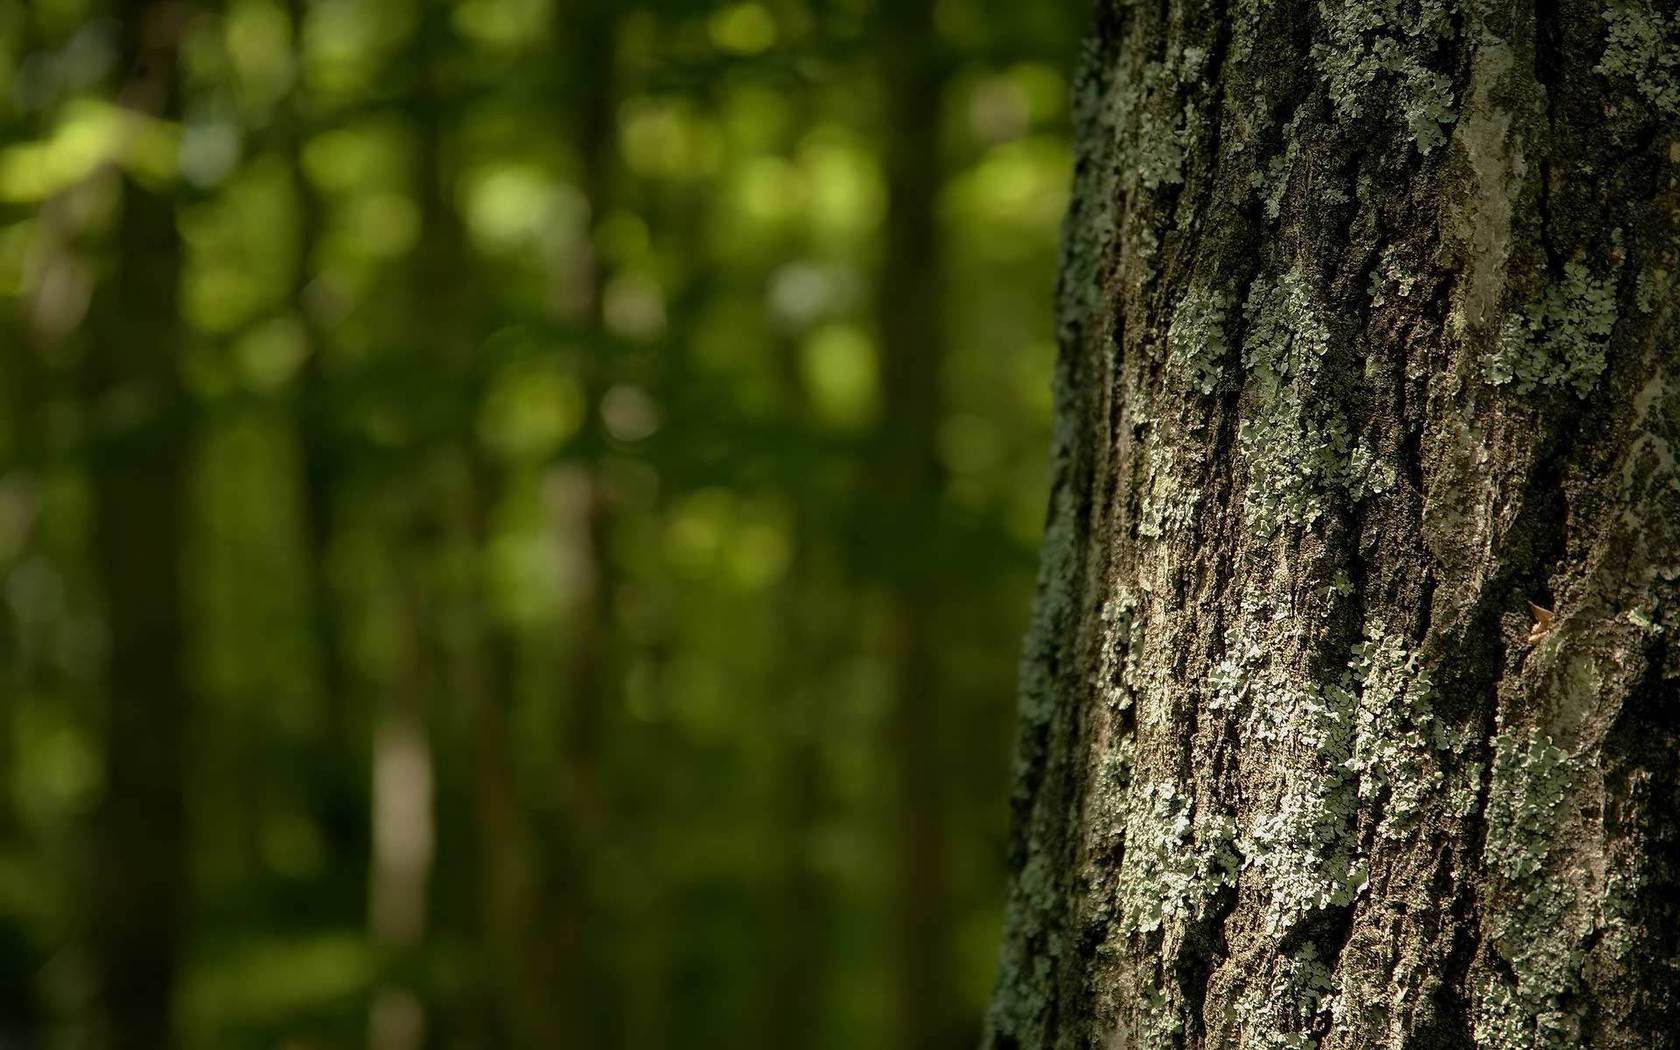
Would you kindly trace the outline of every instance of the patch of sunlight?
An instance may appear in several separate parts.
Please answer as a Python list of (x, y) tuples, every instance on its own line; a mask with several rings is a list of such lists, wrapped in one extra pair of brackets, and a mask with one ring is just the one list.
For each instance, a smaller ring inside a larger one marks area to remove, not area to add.
[(372, 956), (360, 935), (344, 932), (289, 939), (271, 938), (247, 942), (214, 957), (197, 959), (186, 976), (182, 1006), (191, 1027), (214, 1030), (255, 1022), (281, 1019), (307, 1010), (325, 1007), (364, 992), (374, 972)]
[(290, 288), (293, 244), (288, 234), (295, 220), (295, 205), (286, 168), (273, 157), (259, 160), (236, 173), (221, 191), (183, 210), (179, 228), (188, 248), (187, 270), (182, 290), (183, 314), (197, 329), (218, 334), (230, 333), (274, 310), (285, 298)]
[(1069, 86), (1061, 71), (1054, 66), (1042, 63), (1020, 63), (1010, 68), (1007, 75), (1026, 100), (1031, 119), (1036, 122), (1044, 122), (1060, 118), (1068, 109)]
[(630, 99), (621, 107), (619, 121), (621, 146), (626, 163), (635, 174), (677, 180), (701, 178), (716, 172), (724, 153), (722, 136), (714, 122), (699, 114), (687, 100), (670, 97), (643, 96)]
[(303, 166), (311, 181), (324, 190), (340, 193), (364, 192), (371, 187), (394, 187), (402, 184), (409, 165), (407, 138), (400, 129), (380, 123), (365, 123), (357, 126), (342, 127), (314, 136), (306, 143), (303, 154)]
[(292, 28), (286, 9), (275, 0), (238, 0), (227, 11), (222, 20), (226, 53), (230, 59), (246, 104), (260, 109), (269, 107), (281, 100), (292, 86), (296, 72), (291, 46)]
[(255, 392), (269, 394), (277, 392), (289, 383), (308, 356), (309, 348), (301, 325), (295, 317), (286, 315), (259, 324), (237, 341), (234, 352), (244, 384)]
[(729, 574), (735, 584), (746, 590), (759, 590), (778, 582), (784, 575), (792, 557), (790, 526), (785, 510), (773, 504), (762, 503), (760, 505), (744, 507), (739, 520), (731, 531), (726, 555)]
[(868, 423), (876, 413), (879, 399), (877, 355), (873, 341), (867, 333), (855, 325), (835, 323), (822, 326), (805, 339), (801, 347), (802, 374), (816, 413), (824, 421), (846, 427), (857, 427)]
[(414, 33), (419, 4), (392, 3), (387, 0), (317, 0), (311, 4), (303, 35), (304, 72), (311, 87), (322, 94), (346, 98), (369, 91), (387, 67), (383, 59), (393, 56)]
[(31, 704), (16, 711), (16, 762), (12, 787), (21, 817), (38, 826), (53, 826), (90, 809), (101, 791), (101, 770), (92, 737), (62, 715)]
[(762, 4), (749, 2), (730, 5), (715, 12), (708, 21), (709, 34), (714, 45), (723, 51), (738, 54), (758, 54), (768, 50), (775, 45), (778, 36), (776, 23), (772, 15)]
[(881, 223), (885, 206), (885, 188), (875, 152), (834, 128), (820, 129), (808, 136), (799, 151), (799, 165), (809, 187), (807, 217), (814, 234), (828, 243), (851, 241), (870, 234)]
[(749, 83), (730, 85), (721, 105), (722, 118), (732, 150), (737, 156), (773, 152), (784, 142), (796, 117), (791, 99), (786, 92), (771, 86)]
[(560, 551), (552, 535), (538, 528), (501, 532), (492, 540), (486, 553), (486, 568), (497, 613), (504, 621), (517, 625), (532, 626), (555, 614), (567, 596)]
[(489, 48), (510, 51), (530, 50), (546, 44), (545, 30), (551, 18), (551, 0), (463, 0), (455, 5), (453, 19), (456, 28), (465, 36)]
[(864, 297), (864, 282), (861, 274), (853, 267), (843, 264), (827, 264), (801, 259), (784, 264), (771, 276), (766, 294), (766, 304), (771, 314), (780, 324), (795, 330), (802, 329), (823, 319), (842, 315), (860, 306)]
[(143, 181), (158, 185), (174, 177), (180, 129), (175, 125), (102, 101), (83, 99), (68, 104), (60, 120), (44, 140), (11, 146), (0, 152), (0, 199), (13, 202), (39, 201), (56, 194), (85, 179), (104, 163), (118, 162)]
[(468, 226), (476, 241), (487, 250), (509, 252), (525, 248), (557, 248), (580, 237), (588, 224), (590, 206), (579, 191), (569, 184), (557, 180), (533, 165), (513, 163), (485, 167), (471, 173), (462, 182), (460, 193)]
[(993, 146), (980, 162), (954, 179), (947, 189), (947, 203), (962, 214), (984, 222), (1021, 228), (1053, 231), (1058, 228), (1064, 211), (1071, 160), (1065, 143), (1044, 137), (1030, 137)]
[(680, 574), (693, 578), (703, 578), (711, 574), (722, 551), (735, 516), (735, 497), (730, 491), (712, 487), (689, 496), (671, 508), (664, 531), (663, 546), (666, 559)]
[(983, 76), (974, 82), (967, 93), (967, 118), (972, 134), (981, 142), (996, 143), (1020, 138), (1038, 126), (1060, 119), (1066, 112), (1068, 88), (1066, 81), (1054, 67), (1040, 63), (1019, 63), (1005, 70)]
[(760, 156), (747, 161), (736, 170), (732, 183), (734, 203), (738, 211), (752, 222), (763, 226), (774, 226), (790, 221), (805, 208), (808, 198), (802, 173), (785, 158), (774, 156)]
[(587, 406), (581, 384), (558, 362), (544, 358), (513, 362), (499, 370), (491, 382), (478, 419), (478, 435), (487, 447), (508, 459), (540, 459), (555, 452), (581, 428)]

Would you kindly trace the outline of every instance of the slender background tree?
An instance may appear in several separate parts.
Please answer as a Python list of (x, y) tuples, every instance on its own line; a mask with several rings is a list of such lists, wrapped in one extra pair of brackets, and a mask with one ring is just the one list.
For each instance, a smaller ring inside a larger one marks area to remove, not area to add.
[[(91, 559), (104, 604), (108, 654), (104, 670), (102, 802), (91, 897), (103, 1038), (111, 1047), (162, 1048), (170, 1044), (170, 1012), (187, 927), (186, 806), (187, 733), (192, 710), (184, 667), (183, 522), (189, 422), (177, 355), (182, 327), (176, 309), (183, 253), (171, 196), (116, 168), (89, 176), (122, 183), (109, 249), (109, 269), (90, 308), (86, 400), (90, 446)], [(185, 10), (167, 2), (136, 2), (118, 10), (116, 147), (143, 133), (141, 121), (177, 119), (182, 104), (177, 69)]]

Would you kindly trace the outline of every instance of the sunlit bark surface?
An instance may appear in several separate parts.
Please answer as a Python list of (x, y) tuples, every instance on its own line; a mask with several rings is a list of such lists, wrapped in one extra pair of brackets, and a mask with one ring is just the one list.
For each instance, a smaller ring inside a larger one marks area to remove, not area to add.
[(1035, 623), (1025, 654), (1011, 912), (988, 1040), (992, 1047), (1668, 1048), (1680, 1044), (1680, 484), (1680, 386), (1675, 279), (1680, 240), (1680, 17), (1650, 2), (1367, 0), (1102, 4), (1078, 89), (1082, 145), (1064, 263), (1055, 480)]

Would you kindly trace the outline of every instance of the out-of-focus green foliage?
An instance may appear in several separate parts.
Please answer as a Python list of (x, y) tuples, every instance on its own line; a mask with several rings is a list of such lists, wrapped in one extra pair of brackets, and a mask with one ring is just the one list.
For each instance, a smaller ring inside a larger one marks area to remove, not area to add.
[[(1084, 4), (941, 0), (911, 40), (892, 37), (899, 0), (0, 0), (0, 958), (0, 1046), (85, 1047), (122, 1022), (101, 984), (92, 904), (121, 874), (98, 862), (109, 757), (134, 744), (103, 729), (130, 686), (107, 675), (109, 580), (93, 567), (97, 482), (123, 440), (175, 442), (187, 466), (182, 524), (188, 848), (174, 1025), (180, 1047), (970, 1047), (979, 1032), (1001, 918), (1015, 663), (1043, 506), (1056, 237), (1070, 169), (1066, 81)], [(103, 283), (145, 261), (116, 232), (140, 192), (168, 195), (180, 248), (179, 339), (155, 346), (141, 318), (101, 316)], [(161, 431), (143, 429), (158, 392), (136, 384), (89, 392), (90, 333), (131, 325), (134, 355), (163, 354), (181, 389)], [(174, 105), (137, 103), (125, 25), (153, 18), (173, 62)], [(908, 48), (938, 96), (930, 126), (903, 127), (889, 47)], [(936, 242), (896, 261), (893, 223), (931, 213)], [(906, 970), (932, 960), (944, 1003), (905, 1003)], [(895, 261), (937, 292), (907, 305), (887, 294)], [(934, 389), (900, 386), (912, 353), (935, 363)], [(910, 151), (930, 181), (895, 176), (889, 158)], [(882, 311), (925, 311), (923, 330)]]

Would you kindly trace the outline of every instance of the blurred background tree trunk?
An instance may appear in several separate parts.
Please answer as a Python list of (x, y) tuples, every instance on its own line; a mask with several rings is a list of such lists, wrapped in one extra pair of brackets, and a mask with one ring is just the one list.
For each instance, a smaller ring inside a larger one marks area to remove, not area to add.
[(946, 58), (937, 44), (934, 0), (908, 0), (881, 8), (881, 91), (884, 108), (885, 240), (877, 296), (883, 395), (880, 477), (885, 524), (904, 544), (888, 568), (892, 582), (885, 628), (894, 666), (894, 703), (887, 728), (895, 788), (898, 976), (896, 991), (901, 1046), (909, 1050), (940, 1050), (970, 1041), (954, 1029), (950, 980), (953, 965), (947, 809), (940, 757), (946, 708), (939, 656), (944, 592), (951, 581), (940, 572), (940, 554), (926, 539), (936, 534), (942, 471), (935, 442), (944, 409), (941, 388), (946, 357), (944, 243), (940, 227)]
[(134, 2), (120, 11), (120, 102), (126, 121), (108, 177), (121, 179), (120, 213), (109, 245), (109, 267), (91, 309), (91, 338), (86, 359), (86, 402), (96, 457), (91, 468), (93, 562), (106, 610), (103, 800), (93, 888), (98, 981), (107, 1046), (148, 1050), (173, 1046), (172, 1015), (185, 926), (188, 881), (186, 807), (187, 734), (191, 707), (184, 667), (182, 553), (186, 463), (190, 431), (178, 367), (185, 337), (178, 310), (182, 255), (173, 194), (132, 176), (127, 148), (143, 136), (142, 121), (174, 119), (180, 110), (175, 56), (187, 13), (171, 2)]
[(331, 759), (315, 786), (333, 855), (340, 862), (365, 850), (367, 789), (358, 778), (366, 764), (365, 720), (358, 717), (358, 702), (365, 687), (347, 654), (345, 601), (338, 580), (336, 548), (342, 506), (351, 498), (346, 467), (351, 458), (334, 382), (330, 336), (322, 317), (334, 309), (334, 291), (321, 274), (320, 257), (327, 219), (326, 204), (308, 172), (305, 154), (312, 123), (321, 119), (309, 92), (302, 60), (302, 44), (312, 10), (311, 0), (287, 0), (286, 9), (294, 66), (290, 89), (275, 120), (276, 144), (289, 172), (296, 217), (293, 248), (296, 258), (288, 302), (302, 342), (301, 378), (295, 397), (304, 509), (303, 548), (308, 574), (308, 615), (320, 704), (320, 746)]
[(614, 632), (618, 576), (613, 555), (615, 516), (607, 475), (608, 437), (603, 418), (604, 399), (613, 382), (618, 348), (606, 322), (606, 291), (612, 273), (602, 245), (605, 223), (615, 203), (620, 172), (617, 139), (619, 10), (611, 0), (567, 0), (557, 6), (556, 35), (562, 46), (574, 106), (568, 116), (587, 224), (575, 306), (586, 351), (581, 380), (583, 415), (578, 434), (578, 471), (572, 495), (575, 526), (570, 533), (580, 574), (572, 613), (574, 626), (560, 685), (563, 722), (560, 819), (549, 835), (548, 862), (560, 1012), (571, 1038), (612, 1050), (623, 1042), (625, 999), (611, 973), (610, 958), (619, 947), (614, 938), (609, 890), (602, 885), (611, 803), (608, 760), (614, 712), (623, 693)]
[(1079, 159), (1062, 272), (1059, 401), (1050, 520), (1023, 676), (1012, 905), (988, 1040), (991, 1047), (1673, 1047), (1680, 992), (1680, 875), (1677, 590), (1680, 507), (1670, 446), (1680, 433), (1674, 269), (1680, 228), (1674, 100), (1651, 89), (1670, 26), (1650, 10), (1574, 2), (1501, 8), (1289, 3), (1225, 8), (1176, 2), (1156, 6), (1103, 3), (1077, 88)]

